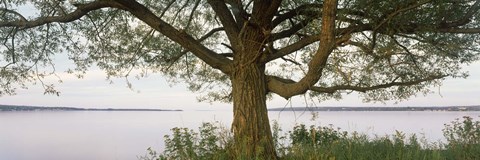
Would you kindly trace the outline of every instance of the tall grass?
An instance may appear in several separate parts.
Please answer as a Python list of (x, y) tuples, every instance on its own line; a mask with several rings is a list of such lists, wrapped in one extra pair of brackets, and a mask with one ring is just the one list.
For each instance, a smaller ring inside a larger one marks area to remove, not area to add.
[[(480, 121), (475, 121), (470, 117), (463, 117), (463, 119), (456, 119), (450, 123), (445, 125), (443, 132), (447, 142), (445, 143), (434, 143), (428, 142), (422, 137), (418, 138), (415, 134), (411, 135), (407, 135), (400, 131), (396, 131), (393, 135), (371, 137), (357, 132), (348, 133), (332, 126), (306, 126), (302, 124), (296, 125), (291, 131), (285, 132), (279, 127), (278, 123), (274, 122), (272, 126), (272, 131), (277, 154), (280, 159), (291, 160), (309, 159), (317, 160), (399, 160), (480, 160)], [(172, 128), (172, 135), (165, 136), (165, 149), (161, 154), (149, 148), (147, 155), (139, 159), (145, 160), (163, 160), (178, 159), (182, 160), (199, 159), (242, 159), (238, 157), (233, 157), (230, 155), (238, 155), (238, 153), (233, 154), (232, 145), (234, 142), (229, 130), (218, 123), (203, 123), (198, 132), (185, 128)]]

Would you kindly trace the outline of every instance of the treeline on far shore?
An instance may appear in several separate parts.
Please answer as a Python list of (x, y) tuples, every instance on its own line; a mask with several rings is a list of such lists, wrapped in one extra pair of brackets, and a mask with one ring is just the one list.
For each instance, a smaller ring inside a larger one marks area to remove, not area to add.
[(476, 105), (474, 106), (437, 106), (415, 107), (295, 107), (275, 108), (269, 109), (269, 111), (480, 111), (480, 105)]
[(105, 109), (93, 108), (86, 108), (66, 107), (50, 107), (30, 106), (24, 106), (6, 105), (0, 105), (0, 111), (181, 111), (183, 110), (173, 109), (119, 109), (109, 108)]

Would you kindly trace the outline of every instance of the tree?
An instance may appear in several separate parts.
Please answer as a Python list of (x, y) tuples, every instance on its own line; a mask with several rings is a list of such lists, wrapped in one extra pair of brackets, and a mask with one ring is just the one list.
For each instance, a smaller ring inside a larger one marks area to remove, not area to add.
[[(162, 73), (174, 81), (187, 83), (192, 91), (206, 91), (206, 95), (200, 98), (204, 100), (233, 102), (234, 118), (232, 126), (235, 142), (236, 156), (256, 157), (264, 159), (276, 159), (265, 102), (270, 94), (276, 94), (287, 99), (293, 96), (306, 94), (320, 99), (341, 97), (342, 93), (357, 91), (367, 101), (381, 101), (391, 99), (405, 99), (419, 92), (427, 92), (429, 86), (438, 85), (446, 77), (465, 77), (460, 65), (471, 63), (479, 58), (479, 18), (480, 0), (412, 0), (394, 1), (372, 0), (252, 0), (248, 1), (232, 0), (167, 0), (163, 1), (143, 0), (74, 0), (69, 2), (53, 0), (30, 1), (22, 0), (2, 0), (0, 10), (1, 60), (0, 79), (1, 95), (14, 94), (15, 88), (24, 87), (30, 82), (42, 82), (43, 77), (56, 73), (52, 58), (57, 54), (66, 53), (77, 66), (69, 72), (81, 75), (93, 65), (105, 70), (109, 77), (128, 77), (135, 71), (141, 71), (136, 76), (144, 76), (151, 73)], [(58, 93), (51, 84), (44, 84), (47, 93)], [(23, 8), (36, 8), (27, 13)], [(52, 69), (41, 71), (42, 66)]]

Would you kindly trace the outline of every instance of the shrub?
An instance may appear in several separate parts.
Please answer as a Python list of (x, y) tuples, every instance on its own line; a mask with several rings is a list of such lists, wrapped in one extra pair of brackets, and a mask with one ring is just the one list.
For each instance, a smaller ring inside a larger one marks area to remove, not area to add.
[(479, 144), (480, 142), (480, 121), (473, 121), (473, 118), (472, 118), (468, 116), (464, 116), (462, 121), (458, 118), (451, 122), (451, 124), (445, 124), (445, 128), (443, 130), (444, 135), (447, 140), (449, 144), (453, 145), (460, 144), (467, 144), (465, 145), (474, 144)]
[(319, 146), (317, 145), (323, 146), (327, 146), (341, 139), (342, 138), (346, 138), (348, 133), (346, 132), (342, 132), (341, 133), (340, 128), (334, 129), (332, 125), (325, 127), (318, 126), (318, 127), (311, 125), (309, 129), (306, 128), (304, 124), (302, 124), (294, 126), (293, 131), (288, 132), (290, 133), (291, 145), (299, 145)]
[(445, 154), (448, 159), (460, 159), (469, 160), (480, 159), (480, 121), (473, 121), (473, 118), (464, 115), (463, 120), (458, 119), (458, 118), (451, 122), (451, 124), (445, 124), (445, 128), (443, 129), (443, 133), (447, 141), (446, 149)]
[(171, 129), (173, 135), (165, 135), (165, 149), (162, 154), (156, 152), (149, 148), (146, 156), (139, 158), (145, 160), (200, 160), (223, 159), (228, 159), (227, 149), (230, 146), (232, 137), (227, 132), (220, 124), (204, 123), (199, 128), (199, 133), (187, 128), (182, 128), (176, 127)]

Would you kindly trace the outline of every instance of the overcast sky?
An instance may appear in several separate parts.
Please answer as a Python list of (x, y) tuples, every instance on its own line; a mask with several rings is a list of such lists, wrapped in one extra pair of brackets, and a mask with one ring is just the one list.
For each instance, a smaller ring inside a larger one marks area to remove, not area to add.
[[(46, 95), (43, 94), (43, 88), (39, 85), (30, 86), (28, 90), (17, 90), (17, 95), (0, 97), (0, 104), (45, 106), (64, 106), (94, 108), (161, 108), (184, 109), (188, 110), (219, 109), (231, 110), (231, 104), (198, 102), (195, 97), (199, 95), (188, 91), (184, 84), (177, 84), (171, 87), (161, 75), (154, 75), (138, 80), (131, 78), (135, 91), (128, 88), (124, 79), (118, 79), (112, 84), (105, 80), (105, 74), (100, 70), (93, 70), (88, 72), (84, 79), (78, 79), (71, 75), (64, 73), (59, 73), (64, 82), (57, 85), (57, 89), (61, 92), (60, 96)], [(432, 88), (435, 92), (424, 97), (421, 93), (416, 97), (412, 97), (407, 101), (403, 101), (396, 104), (392, 101), (385, 104), (379, 103), (363, 103), (357, 95), (351, 95), (345, 96), (341, 101), (331, 100), (313, 104), (308, 101), (308, 105), (323, 106), (435, 106), (458, 105), (480, 105), (480, 61), (464, 68), (471, 74), (467, 79), (447, 79), (441, 87)], [(289, 106), (306, 106), (305, 101), (303, 97), (297, 96), (290, 101), (277, 97), (267, 103), (269, 108)]]

